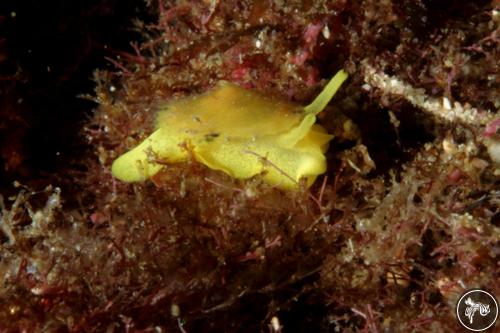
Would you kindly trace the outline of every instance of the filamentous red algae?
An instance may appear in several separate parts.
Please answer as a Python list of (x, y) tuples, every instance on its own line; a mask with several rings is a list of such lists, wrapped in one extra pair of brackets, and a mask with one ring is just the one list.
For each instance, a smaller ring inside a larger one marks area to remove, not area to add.
[[(82, 130), (90, 149), (76, 171), (73, 166), (57, 170), (49, 187), (35, 188), (19, 184), (1, 197), (0, 250), (0, 332), (113, 332), (295, 332), (453, 332), (460, 329), (454, 314), (456, 301), (465, 290), (478, 286), (500, 296), (499, 161), (498, 106), (499, 10), (497, 1), (337, 1), (160, 1), (145, 2), (158, 17), (154, 25), (134, 21), (144, 37), (127, 52), (110, 59), (115, 69), (95, 71), (96, 92), (92, 98), (100, 104)], [(118, 183), (110, 174), (111, 161), (152, 133), (158, 102), (205, 91), (221, 79), (306, 105), (321, 89), (326, 79), (343, 66), (350, 72), (350, 80), (343, 86), (319, 122), (335, 135), (328, 152), (328, 171), (311, 189), (294, 192), (281, 191), (265, 184), (258, 178), (239, 182), (220, 172), (210, 170), (194, 161), (168, 166), (151, 181), (133, 184)]]

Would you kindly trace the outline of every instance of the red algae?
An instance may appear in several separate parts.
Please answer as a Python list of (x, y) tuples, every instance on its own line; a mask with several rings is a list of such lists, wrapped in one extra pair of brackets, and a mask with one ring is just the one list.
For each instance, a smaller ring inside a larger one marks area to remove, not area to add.
[[(143, 35), (141, 42), (112, 60), (113, 70), (96, 70), (94, 100), (100, 103), (82, 131), (89, 149), (81, 158), (83, 167), (57, 170), (48, 187), (37, 187), (37, 182), (11, 188), (0, 196), (0, 311), (0, 331), (115, 332), (201, 332), (359, 331), (370, 332), (452, 332), (460, 329), (454, 313), (457, 300), (465, 290), (480, 287), (500, 296), (498, 197), (499, 167), (489, 152), (499, 139), (496, 74), (498, 9), (489, 0), (464, 4), (446, 0), (440, 8), (426, 1), (197, 1), (148, 1), (155, 24), (136, 24)], [(151, 134), (160, 102), (206, 91), (222, 79), (306, 106), (330, 77), (341, 67), (350, 72), (350, 79), (318, 120), (334, 137), (327, 154), (328, 170), (311, 188), (285, 192), (265, 184), (259, 176), (243, 181), (204, 167), (191, 158), (186, 163), (170, 164), (148, 182), (127, 185), (112, 178), (109, 167), (114, 159)], [(9, 146), (4, 144), (1, 157), (12, 156)], [(16, 160), (10, 157), (7, 166), (15, 166)]]

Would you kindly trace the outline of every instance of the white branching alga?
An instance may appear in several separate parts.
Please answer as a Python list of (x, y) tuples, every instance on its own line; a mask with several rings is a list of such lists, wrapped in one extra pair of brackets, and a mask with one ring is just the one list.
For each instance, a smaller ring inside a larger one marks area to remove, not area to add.
[(474, 125), (485, 125), (494, 120), (494, 115), (489, 112), (479, 110), (466, 103), (463, 105), (456, 101), (452, 103), (447, 97), (438, 98), (427, 95), (423, 89), (414, 87), (400, 79), (396, 77), (390, 76), (372, 66), (366, 60), (362, 64), (362, 69), (367, 86), (364, 86), (365, 90), (370, 86), (380, 89), (385, 94), (397, 96), (403, 98), (413, 105), (419, 108), (423, 111), (432, 115), (439, 120), (444, 121), (453, 122), (457, 121), (465, 124)]

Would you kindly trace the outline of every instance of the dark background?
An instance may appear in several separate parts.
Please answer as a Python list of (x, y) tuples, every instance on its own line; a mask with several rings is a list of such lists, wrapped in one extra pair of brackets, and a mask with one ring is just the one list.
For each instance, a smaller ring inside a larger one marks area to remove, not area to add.
[(94, 94), (93, 72), (97, 69), (113, 69), (113, 65), (104, 57), (116, 58), (120, 51), (131, 52), (130, 41), (140, 40), (141, 36), (134, 28), (133, 19), (140, 19), (147, 22), (150, 17), (146, 10), (147, 6), (140, 0), (96, 0), (78, 1), (54, 0), (48, 1), (27, 0), (23, 1), (2, 1), (0, 5), (0, 165), (0, 190), (15, 180), (23, 182), (41, 181), (56, 170), (68, 163), (76, 163), (86, 148), (81, 130), (96, 104), (81, 96)]

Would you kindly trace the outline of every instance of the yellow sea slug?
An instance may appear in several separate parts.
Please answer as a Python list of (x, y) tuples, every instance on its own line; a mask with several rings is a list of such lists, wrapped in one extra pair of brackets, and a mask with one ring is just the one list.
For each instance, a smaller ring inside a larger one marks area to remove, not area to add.
[(220, 170), (235, 178), (246, 179), (261, 174), (265, 182), (284, 189), (297, 189), (300, 179), (305, 178), (309, 187), (319, 175), (326, 171), (326, 160), (324, 156), (328, 143), (332, 138), (323, 127), (315, 123), (317, 114), (322, 111), (347, 77), (346, 71), (341, 70), (333, 77), (320, 94), (311, 104), (305, 107), (259, 94), (225, 81), (220, 81), (212, 90), (200, 95), (171, 101), (159, 112), (157, 120), (157, 130), (136, 147), (115, 160), (112, 166), (112, 172), (115, 177), (126, 182), (143, 181), (153, 176), (169, 163), (186, 161), (189, 156), (187, 146), (196, 160), (212, 169)]

